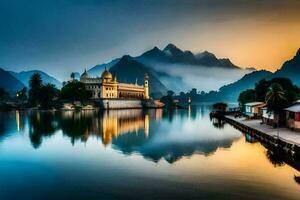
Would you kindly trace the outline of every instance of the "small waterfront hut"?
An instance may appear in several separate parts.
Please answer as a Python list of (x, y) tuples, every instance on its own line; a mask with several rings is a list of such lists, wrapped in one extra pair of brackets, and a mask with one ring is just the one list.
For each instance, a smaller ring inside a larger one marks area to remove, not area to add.
[(274, 115), (273, 111), (268, 111), (268, 109), (266, 106), (262, 108), (262, 122), (265, 124), (273, 126), (275, 125), (274, 122), (275, 124), (274, 119)]
[(296, 103), (298, 104), (295, 104), (285, 109), (286, 113), (286, 126), (293, 129), (300, 130), (300, 103)]
[(248, 117), (252, 117), (256, 118), (257, 117), (261, 117), (263, 113), (262, 108), (266, 106), (267, 105), (263, 102), (250, 102), (245, 104), (245, 110), (244, 114), (248, 116)]
[(228, 105), (227, 104), (222, 102), (218, 102), (218, 103), (213, 104), (213, 110), (216, 112), (226, 112), (228, 108)]

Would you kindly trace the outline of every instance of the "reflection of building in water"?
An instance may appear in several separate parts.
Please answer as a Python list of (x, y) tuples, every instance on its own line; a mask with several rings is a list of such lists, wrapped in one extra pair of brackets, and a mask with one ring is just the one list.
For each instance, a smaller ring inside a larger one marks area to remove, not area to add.
[(150, 125), (149, 122), (153, 119), (159, 120), (162, 116), (162, 110), (152, 110), (144, 111), (140, 109), (125, 109), (123, 110), (107, 110), (103, 112), (98, 113), (93, 111), (75, 112), (63, 112), (62, 115), (61, 126), (64, 133), (72, 138), (72, 142), (79, 138), (82, 141), (87, 141), (89, 137), (93, 136), (100, 137), (104, 145), (110, 144), (112, 140), (122, 134), (131, 134), (140, 132), (140, 131), (144, 133), (145, 137), (148, 137)]
[(15, 112), (16, 118), (16, 124), (17, 130), (18, 132), (24, 130), (25, 122), (22, 116), (22, 112), (21, 114), (20, 111), (16, 110), (16, 114)]
[(144, 132), (146, 137), (148, 137), (149, 133), (149, 115), (147, 114), (145, 115), (144, 126)]
[(163, 115), (163, 109), (155, 109), (157, 110), (153, 110), (151, 111), (156, 113), (154, 113), (155, 115), (155, 120), (157, 120), (157, 121), (161, 119)]
[(148, 114), (144, 114), (143, 115), (142, 110), (120, 110), (116, 111), (109, 111), (104, 113), (102, 120), (102, 140), (104, 145), (111, 143), (112, 139), (118, 136), (119, 135), (126, 133), (136, 133), (140, 130), (143, 130), (146, 136), (148, 136), (149, 132), (149, 116)]
[(256, 139), (250, 135), (246, 133), (245, 134), (245, 138), (246, 142), (253, 143), (257, 142), (257, 139)]
[(20, 114), (18, 110), (16, 112), (16, 119), (17, 131), (20, 131)]

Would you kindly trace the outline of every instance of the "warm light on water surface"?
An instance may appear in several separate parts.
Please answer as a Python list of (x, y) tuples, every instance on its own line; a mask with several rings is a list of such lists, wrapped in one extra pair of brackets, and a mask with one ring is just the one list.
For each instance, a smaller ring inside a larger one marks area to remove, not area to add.
[(300, 193), (300, 184), (296, 182), (294, 176), (299, 176), (299, 162), (295, 162), (285, 158), (281, 160), (276, 158), (264, 147), (259, 143), (247, 138), (237, 130), (227, 124), (219, 124), (209, 120), (210, 106), (200, 105), (189, 109), (170, 112), (159, 110), (155, 111), (127, 110), (104, 112), (94, 112), (76, 113), (70, 112), (56, 113), (38, 112), (28, 113), (20, 112), (0, 113), (0, 199), (145, 199), (276, 199), (299, 199)]

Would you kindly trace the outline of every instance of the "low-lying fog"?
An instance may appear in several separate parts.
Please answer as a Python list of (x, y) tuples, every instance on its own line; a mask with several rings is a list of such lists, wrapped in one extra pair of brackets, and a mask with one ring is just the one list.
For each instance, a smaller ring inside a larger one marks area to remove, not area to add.
[(218, 90), (222, 86), (236, 81), (246, 74), (252, 71), (243, 69), (228, 69), (219, 67), (205, 66), (201, 66), (170, 64), (166, 65), (156, 64), (151, 66), (153, 66), (155, 70), (166, 73), (171, 76), (161, 76), (160, 80), (169, 88), (177, 92), (182, 91), (187, 91), (192, 88), (196, 88), (200, 91), (205, 91), (207, 92), (211, 90)]

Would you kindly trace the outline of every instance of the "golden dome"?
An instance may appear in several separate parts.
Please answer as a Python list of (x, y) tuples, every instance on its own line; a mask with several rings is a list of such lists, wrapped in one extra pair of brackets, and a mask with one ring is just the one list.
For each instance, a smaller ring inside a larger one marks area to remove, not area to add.
[(112, 79), (113, 77), (111, 73), (107, 70), (105, 69), (106, 70), (102, 73), (101, 78), (104, 79)]

